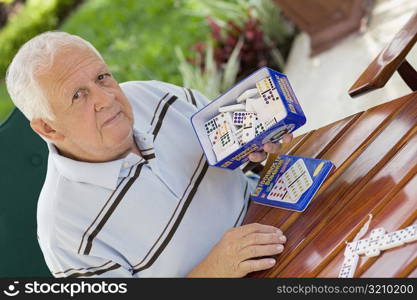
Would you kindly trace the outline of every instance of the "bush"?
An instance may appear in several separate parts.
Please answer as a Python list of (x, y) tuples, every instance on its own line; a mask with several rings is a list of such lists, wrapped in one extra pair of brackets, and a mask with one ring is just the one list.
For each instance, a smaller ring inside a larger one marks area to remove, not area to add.
[[(200, 39), (205, 39), (209, 31), (208, 27), (202, 16), (190, 16), (189, 12), (192, 8), (189, 4), (189, 0), (160, 0), (156, 1), (138, 0), (125, 0), (121, 1), (103, 0), (86, 0), (84, 4), (71, 14), (65, 21), (59, 29), (71, 33), (79, 35), (92, 43), (101, 53), (118, 81), (156, 79), (181, 84), (181, 77), (178, 67), (178, 60), (175, 54), (175, 46), (179, 45), (182, 49), (188, 49), (191, 44)], [(15, 53), (22, 44), (39, 33), (48, 30), (55, 29), (60, 20), (57, 16), (77, 0), (27, 0), (27, 6), (17, 15), (10, 22), (0, 33), (0, 79)], [(4, 83), (0, 82), (0, 122), (9, 112), (12, 105), (6, 91)], [(189, 50), (185, 50), (185, 54), (189, 54)]]
[(38, 34), (45, 31), (55, 29), (59, 23), (60, 19), (74, 4), (81, 0), (27, 0), (25, 5), (20, 12), (10, 19), (0, 32), (0, 122), (6, 118), (14, 106), (7, 92), (5, 84), (3, 80), (6, 70), (12, 59), (22, 44)]
[(14, 106), (8, 95), (5, 84), (3, 81), (0, 81), (0, 123), (7, 117), (13, 108)]
[(27, 0), (27, 1), (24, 7), (20, 12), (10, 19), (4, 28), (0, 32), (0, 78), (4, 78), (7, 67), (16, 53), (20, 46), (33, 37), (44, 31), (55, 29), (59, 21), (59, 15), (62, 14), (70, 8), (77, 0)]
[(186, 0), (177, 1), (171, 0), (145, 1), (132, 0), (118, 1), (90, 0), (83, 5), (76, 14), (69, 17), (61, 29), (80, 36), (91, 42), (101, 53), (115, 76), (119, 81), (156, 79), (181, 85), (181, 77), (178, 67), (178, 61), (175, 54), (175, 45), (186, 49), (197, 40), (206, 38), (209, 30), (202, 17), (189, 15)]
[(237, 81), (247, 76), (258, 68), (266, 65), (279, 71), (283, 68), (286, 54), (289, 49), (294, 32), (293, 27), (285, 20), (277, 6), (270, 0), (190, 0), (197, 9), (199, 15), (206, 17), (211, 29), (211, 37), (207, 43), (199, 42), (191, 47), (194, 51), (193, 56), (187, 57), (177, 48), (177, 54), (180, 60), (180, 67), (185, 87), (198, 89), (213, 98), (227, 89)]

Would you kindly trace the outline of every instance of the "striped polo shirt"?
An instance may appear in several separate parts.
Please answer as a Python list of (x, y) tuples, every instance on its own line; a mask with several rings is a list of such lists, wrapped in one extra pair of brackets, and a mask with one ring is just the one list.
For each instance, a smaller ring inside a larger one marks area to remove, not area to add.
[(143, 156), (132, 153), (121, 159), (102, 163), (79, 162), (60, 155), (54, 145), (48, 144), (49, 151), (47, 175), (39, 198), (37, 214), (38, 240), (46, 262), (54, 277), (183, 277), (204, 258), (228, 229), (240, 225), (246, 212), (250, 193), (254, 190), (256, 182), (244, 175), (241, 169), (231, 170), (209, 167), (190, 122), (191, 115), (209, 102), (204, 96), (196, 91), (157, 81), (133, 81), (120, 84), (131, 104), (134, 115), (134, 137)]

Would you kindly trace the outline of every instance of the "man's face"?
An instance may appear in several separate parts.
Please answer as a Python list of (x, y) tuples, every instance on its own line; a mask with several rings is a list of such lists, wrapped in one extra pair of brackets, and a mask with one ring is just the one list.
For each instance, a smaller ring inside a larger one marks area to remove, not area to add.
[(133, 116), (130, 104), (116, 81), (112, 76), (104, 62), (90, 50), (76, 47), (60, 49), (55, 57), (52, 67), (44, 71), (40, 70), (38, 77), (41, 88), (45, 91), (55, 117), (55, 121), (47, 121), (56, 132), (53, 138), (58, 138), (54, 142), (61, 151), (79, 160), (94, 161), (103, 161), (117, 158), (129, 151), (133, 142)]

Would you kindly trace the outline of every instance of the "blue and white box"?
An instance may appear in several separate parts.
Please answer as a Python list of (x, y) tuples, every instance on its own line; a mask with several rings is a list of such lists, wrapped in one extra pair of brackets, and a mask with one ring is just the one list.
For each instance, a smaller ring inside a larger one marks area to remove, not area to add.
[[(306, 118), (292, 89), (286, 75), (264, 66), (233, 86), (226, 91), (197, 112), (191, 118), (191, 122), (209, 164), (211, 166), (230, 169), (235, 169), (248, 161), (248, 155), (253, 152), (261, 151), (262, 145), (268, 142), (277, 142), (284, 134), (292, 132), (306, 123)], [(268, 84), (275, 94), (277, 99), (282, 102), (283, 110), (283, 114), (278, 117), (272, 125), (252, 138), (244, 144), (239, 146), (232, 152), (226, 156), (218, 160), (214, 151), (212, 144), (205, 128), (205, 124), (220, 113), (218, 108), (237, 104), (237, 98), (246, 91), (252, 89), (257, 88), (257, 83), (268, 78)]]
[(251, 195), (251, 199), (261, 204), (269, 206), (298, 211), (304, 211), (312, 200), (322, 184), (334, 168), (333, 162), (326, 160), (309, 158), (287, 155), (281, 155), (276, 158), (258, 184), (254, 191)]

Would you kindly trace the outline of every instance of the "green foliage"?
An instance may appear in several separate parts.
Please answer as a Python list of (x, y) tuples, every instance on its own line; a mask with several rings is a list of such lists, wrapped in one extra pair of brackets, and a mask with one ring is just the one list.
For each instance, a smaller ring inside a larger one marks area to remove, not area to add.
[(273, 3), (273, 0), (189, 0), (190, 6), (194, 7), (193, 13), (199, 16), (213, 18), (218, 25), (222, 27), (227, 25), (227, 21), (231, 21), (239, 26), (243, 25), (250, 15), (260, 20), (262, 29), (268, 39), (275, 42), (281, 43), (283, 42), (294, 33), (294, 29), (286, 21), (283, 17), (281, 12), (277, 5)]
[[(244, 28), (248, 19), (253, 18), (259, 20), (261, 29), (264, 34), (263, 39), (266, 45), (270, 46), (269, 54), (273, 63), (281, 69), (284, 65), (284, 56), (280, 50), (280, 47), (287, 48), (293, 36), (294, 32), (293, 27), (289, 25), (283, 17), (278, 7), (274, 4), (272, 0), (188, 0), (189, 6), (193, 8), (189, 13), (202, 17), (209, 17), (213, 20), (217, 27), (222, 28), (220, 35), (223, 38), (227, 38), (227, 30), (232, 22), (237, 27)], [(242, 34), (241, 32), (239, 42), (234, 49), (228, 60), (224, 65), (216, 66), (216, 60), (213, 54), (213, 42), (217, 42), (219, 48), (219, 43), (218, 38), (214, 41), (212, 37), (205, 53), (205, 63), (202, 64), (198, 61), (190, 62), (184, 57), (188, 57), (177, 49), (177, 55), (180, 61), (180, 68), (183, 79), (183, 85), (187, 87), (199, 90), (206, 94), (209, 98), (213, 98), (226, 90), (235, 83), (240, 70), (239, 55), (243, 64), (244, 58), (238, 50), (247, 46), (244, 39), (242, 44)], [(199, 58), (198, 52), (195, 58)]]
[(5, 83), (2, 81), (0, 81), (0, 123), (8, 116), (14, 106), (13, 105), (12, 101), (11, 101), (7, 92)]
[(42, 32), (56, 28), (58, 21), (57, 16), (73, 4), (74, 0), (27, 0), (27, 1), (24, 7), (20, 12), (10, 19), (4, 28), (0, 32), (0, 77), (4, 77), (8, 65), (19, 48), (20, 46), (31, 38)]
[(179, 68), (182, 76), (183, 81), (182, 86), (195, 89), (201, 92), (210, 99), (214, 99), (222, 92), (226, 90), (235, 83), (239, 68), (239, 60), (238, 55), (241, 49), (243, 40), (240, 40), (237, 44), (224, 67), (223, 69), (218, 68), (214, 60), (213, 53), (213, 47), (211, 43), (207, 49), (205, 59), (205, 66), (204, 70), (193, 65), (186, 60), (183, 53), (179, 47), (176, 47), (176, 52), (180, 62)]
[(191, 13), (201, 16), (214, 18), (220, 26), (225, 26), (228, 21), (232, 21), (239, 26), (242, 26), (248, 16), (249, 0), (189, 0), (194, 9)]
[[(185, 54), (189, 53), (188, 47), (199, 39), (205, 39), (209, 30), (202, 16), (190, 16), (189, 11), (193, 9), (186, 0), (160, 0), (156, 1), (140, 0), (87, 0), (69, 16), (59, 29), (81, 36), (91, 42), (102, 54), (118, 81), (155, 79), (174, 83), (181, 84), (181, 77), (174, 49), (176, 45), (184, 49)], [(27, 0), (27, 4), (23, 10), (13, 18), (0, 34), (0, 78), (19, 47), (25, 42), (39, 33), (48, 30), (55, 29), (58, 21), (57, 14), (75, 0)], [(0, 122), (13, 106), (5, 89), (4, 83), (0, 83)]]
[[(74, 3), (74, 0), (27, 0), (25, 5), (20, 12), (10, 19), (4, 28), (0, 32), (0, 79), (4, 78), (6, 70), (9, 64), (21, 45), (33, 37), (40, 33), (48, 30), (55, 29), (58, 23), (58, 16), (65, 11)], [(9, 114), (13, 106), (3, 81), (0, 81), (0, 123)]]
[[(84, 4), (77, 10), (71, 14), (60, 29), (80, 36), (90, 41), (102, 54), (118, 81), (155, 79), (180, 84), (184, 82), (185, 86), (199, 89), (208, 96), (215, 96), (233, 84), (238, 70), (239, 62), (236, 48), (225, 66), (221, 68), (214, 66), (212, 60), (213, 52), (207, 51), (206, 64), (211, 67), (203, 72), (193, 69), (185, 59), (190, 53), (189, 46), (200, 40), (206, 41), (209, 29), (203, 18), (210, 15), (221, 24), (231, 20), (239, 24), (245, 21), (248, 15), (248, 7), (253, 7), (255, 14), (263, 20), (262, 27), (268, 38), (274, 41), (281, 41), (291, 33), (280, 18), (279, 12), (271, 0), (159, 0), (155, 1), (141, 0), (85, 0)], [(56, 29), (59, 21), (58, 17), (78, 0), (27, 0), (23, 9), (11, 19), (0, 32), (0, 78), (4, 77), (5, 71), (12, 58), (22, 44), (34, 36), (47, 30)], [(0, 121), (7, 115), (13, 106), (6, 91), (4, 82), (0, 81)], [(276, 49), (273, 55), (281, 64), (283, 60), (280, 52)]]
[(188, 15), (187, 1), (161, 0), (156, 1), (134, 0), (115, 1), (103, 0), (90, 0), (83, 5), (77, 13), (71, 16), (63, 26), (62, 30), (78, 35), (90, 41), (100, 52), (116, 77), (119, 81), (156, 79), (181, 85), (181, 76), (178, 69), (178, 62), (174, 50), (177, 45), (188, 53), (188, 47), (199, 39), (204, 39), (208, 32), (208, 28), (202, 17)]

